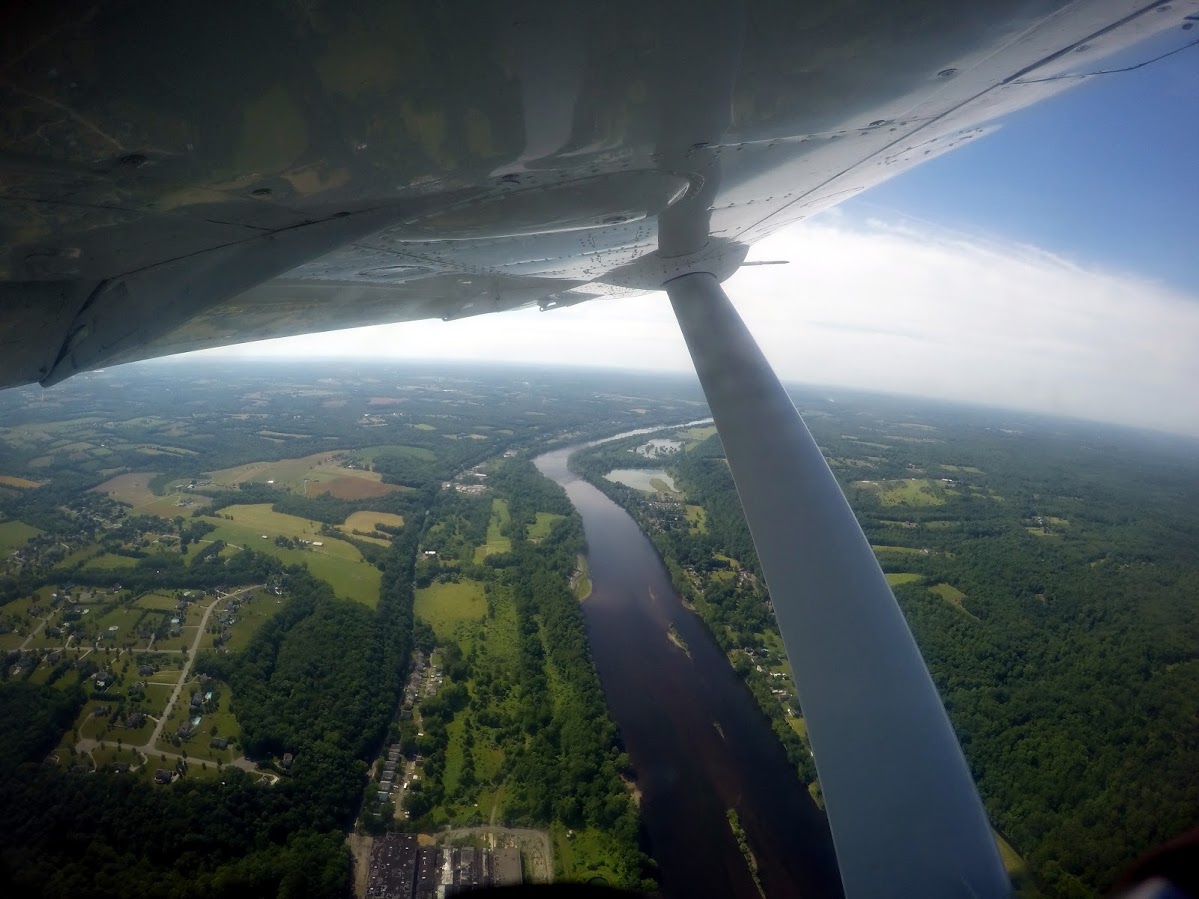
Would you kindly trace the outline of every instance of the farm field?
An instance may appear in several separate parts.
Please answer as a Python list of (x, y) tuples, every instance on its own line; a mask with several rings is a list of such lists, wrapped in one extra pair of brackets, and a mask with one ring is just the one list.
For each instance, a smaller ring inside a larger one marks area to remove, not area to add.
[[(311, 520), (272, 511), (270, 504), (232, 505), (221, 510), (220, 515), (204, 518), (217, 528), (207, 536), (213, 540), (221, 539), (232, 546), (249, 548), (277, 557), (286, 563), (306, 565), (312, 574), (330, 584), (338, 596), (360, 602), (373, 608), (378, 601), (381, 572), (363, 559), (358, 549), (343, 541), (333, 538), (323, 538), (319, 532), (320, 524)], [(307, 539), (312, 544), (302, 550), (278, 546), (273, 538)]]
[(340, 450), (331, 450), (296, 459), (257, 462), (211, 472), (211, 478), (214, 483), (223, 486), (232, 486), (244, 482), (266, 484), (306, 495), (326, 493), (340, 499), (362, 499), (380, 496), (406, 489), (400, 485), (384, 484), (380, 473), (344, 466), (348, 453)]
[(210, 501), (207, 497), (193, 494), (182, 495), (171, 493), (161, 496), (156, 496), (149, 487), (149, 481), (157, 476), (157, 472), (131, 472), (116, 476), (93, 488), (93, 492), (106, 494), (113, 499), (130, 506), (132, 512), (145, 515), (155, 515), (167, 518), (186, 513), (199, 506), (207, 505)]
[(0, 475), (0, 485), (21, 489), (29, 489), (41, 486), (41, 482), (36, 481), (17, 476), (7, 475)]
[(355, 531), (368, 532), (376, 532), (378, 523), (390, 527), (402, 527), (404, 523), (403, 516), (396, 514), (366, 510), (352, 513), (338, 529), (343, 532), (356, 538), (386, 546), (392, 541), (386, 537), (366, 536), (362, 534), (356, 534)]

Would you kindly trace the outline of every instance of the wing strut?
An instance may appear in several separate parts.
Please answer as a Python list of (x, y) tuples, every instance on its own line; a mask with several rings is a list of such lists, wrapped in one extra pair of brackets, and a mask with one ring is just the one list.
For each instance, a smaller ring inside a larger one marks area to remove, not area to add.
[(1011, 892), (982, 804), (932, 680), (869, 544), (804, 422), (720, 285), (711, 274), (693, 272), (665, 285), (715, 420), (770, 591), (778, 623), (791, 662), (825, 800), (847, 899), (890, 897), (1005, 897)]

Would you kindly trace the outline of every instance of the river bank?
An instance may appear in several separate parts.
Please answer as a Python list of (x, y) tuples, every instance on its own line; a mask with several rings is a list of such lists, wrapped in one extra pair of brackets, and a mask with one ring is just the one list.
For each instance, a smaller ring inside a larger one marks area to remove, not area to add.
[[(636, 772), (643, 819), (665, 896), (716, 895), (757, 899), (760, 893), (739, 840), (729, 828), (728, 810), (735, 809), (747, 844), (757, 862), (761, 887), (770, 896), (838, 896), (841, 888), (826, 821), (794, 773), (768, 722), (701, 620), (683, 606), (654, 547), (631, 518), (601, 492), (568, 471), (567, 458), (580, 446), (569, 446), (536, 457), (537, 468), (562, 485), (582, 517), (587, 538), (591, 595), (583, 605), (593, 657), (610, 707)], [(679, 651), (678, 640), (688, 647), (690, 654)]]

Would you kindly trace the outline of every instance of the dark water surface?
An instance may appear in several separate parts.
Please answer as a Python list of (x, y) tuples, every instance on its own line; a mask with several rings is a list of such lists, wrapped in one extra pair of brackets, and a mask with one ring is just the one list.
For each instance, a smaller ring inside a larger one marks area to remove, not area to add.
[[(726, 809), (735, 808), (757, 861), (761, 883), (768, 898), (840, 896), (840, 883), (826, 820), (799, 781), (765, 718), (698, 616), (683, 607), (652, 544), (629, 515), (600, 492), (568, 471), (567, 458), (581, 447), (573, 446), (547, 453), (534, 460), (540, 471), (563, 486), (584, 521), (593, 594), (583, 603), (591, 649), (612, 715), (620, 728), (643, 795), (642, 814), (664, 894), (675, 899), (712, 896), (756, 899), (759, 895), (728, 823)], [(668, 639), (668, 629), (672, 622), (690, 650), (690, 657)]]

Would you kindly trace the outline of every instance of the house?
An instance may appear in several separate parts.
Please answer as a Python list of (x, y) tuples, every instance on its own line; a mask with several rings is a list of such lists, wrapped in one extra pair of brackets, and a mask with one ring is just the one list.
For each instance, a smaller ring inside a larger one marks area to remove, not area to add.
[(126, 773), (129, 769), (129, 763), (125, 762), (114, 762), (111, 766), (111, 770), (116, 773)]
[(289, 752), (285, 752), (281, 760), (281, 767), (286, 770), (291, 768), (294, 761), (294, 758), (293, 754)]
[(227, 748), (229, 742), (228, 738), (222, 737), (216, 737), (211, 740), (210, 747), (217, 750), (223, 750)]
[(170, 769), (159, 768), (155, 771), (154, 778), (155, 783), (160, 784), (170, 784), (173, 779), (173, 773)]
[(140, 665), (138, 669), (138, 674), (141, 676), (146, 677), (150, 676), (154, 674), (154, 668), (150, 665)]
[(96, 717), (107, 716), (110, 712), (109, 706), (104, 705), (97, 705), (93, 711), (93, 716)]
[(128, 729), (135, 729), (140, 727), (146, 722), (146, 717), (144, 713), (138, 712), (134, 712), (128, 716), (125, 722), (125, 727)]
[(195, 726), (190, 723), (192, 722), (184, 722), (178, 729), (177, 734), (180, 739), (187, 740), (195, 731)]

